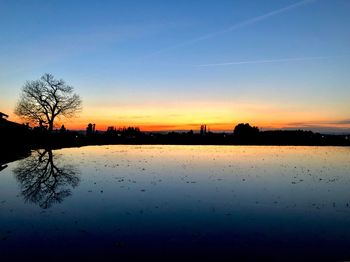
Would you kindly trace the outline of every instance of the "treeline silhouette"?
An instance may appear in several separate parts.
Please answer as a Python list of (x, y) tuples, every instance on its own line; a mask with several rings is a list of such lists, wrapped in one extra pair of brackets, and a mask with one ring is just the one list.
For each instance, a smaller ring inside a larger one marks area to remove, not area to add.
[[(25, 155), (27, 149), (71, 147), (89, 145), (118, 144), (172, 144), (195, 145), (316, 145), (323, 146), (327, 145), (342, 146), (350, 146), (350, 135), (334, 135), (315, 133), (311, 131), (296, 130), (292, 131), (281, 130), (267, 131), (260, 131), (258, 127), (252, 126), (247, 123), (242, 123), (235, 126), (232, 132), (209, 132), (206, 125), (201, 125), (197, 131), (191, 130), (187, 132), (142, 132), (138, 127), (124, 127), (122, 128), (110, 127), (103, 131), (97, 131), (95, 125), (90, 123), (87, 127), (85, 131), (69, 131), (64, 126), (51, 132), (47, 128), (42, 126), (31, 128), (27, 125), (18, 124), (7, 120), (4, 113), (0, 119), (0, 130), (1, 148), (0, 159), (6, 158), (6, 152), (13, 151), (19, 154)], [(6, 161), (10, 160), (8, 156)]]

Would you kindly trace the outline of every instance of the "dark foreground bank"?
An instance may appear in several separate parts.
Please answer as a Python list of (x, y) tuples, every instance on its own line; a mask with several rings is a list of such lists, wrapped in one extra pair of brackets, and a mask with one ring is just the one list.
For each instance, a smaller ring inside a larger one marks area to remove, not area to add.
[(205, 134), (195, 133), (193, 131), (187, 132), (175, 132), (163, 133), (143, 132), (134, 129), (121, 131), (114, 130), (103, 132), (98, 131), (92, 134), (87, 134), (83, 132), (73, 131), (61, 131), (57, 130), (51, 133), (42, 130), (30, 129), (22, 126), (16, 130), (0, 130), (1, 146), (9, 151), (13, 148), (41, 148), (46, 147), (59, 148), (92, 145), (125, 144), (146, 144), (191, 145), (290, 145), (313, 146), (350, 146), (350, 135), (334, 135), (315, 133), (311, 131), (296, 130), (294, 131), (261, 131), (254, 134), (218, 133), (209, 132)]

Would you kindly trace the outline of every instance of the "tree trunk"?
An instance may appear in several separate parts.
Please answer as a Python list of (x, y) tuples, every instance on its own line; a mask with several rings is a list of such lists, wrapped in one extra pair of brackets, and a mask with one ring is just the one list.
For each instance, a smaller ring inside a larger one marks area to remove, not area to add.
[(48, 129), (50, 133), (53, 131), (53, 121), (49, 121), (48, 125), (49, 123), (49, 128)]

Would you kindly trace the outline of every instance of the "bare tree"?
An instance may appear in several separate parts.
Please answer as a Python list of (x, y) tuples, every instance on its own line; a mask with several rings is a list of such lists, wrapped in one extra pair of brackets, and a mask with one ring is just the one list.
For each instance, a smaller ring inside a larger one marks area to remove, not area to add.
[(53, 75), (49, 74), (44, 74), (39, 80), (31, 81), (27, 81), (23, 87), (21, 96), (15, 109), (15, 114), (33, 124), (38, 124), (41, 126), (44, 124), (48, 125), (49, 132), (53, 131), (54, 122), (57, 118), (64, 117), (68, 118), (72, 117), (81, 110), (81, 105), (82, 103), (80, 98), (77, 94), (73, 93), (73, 87), (66, 84), (64, 80), (60, 79), (60, 80), (55, 79)]

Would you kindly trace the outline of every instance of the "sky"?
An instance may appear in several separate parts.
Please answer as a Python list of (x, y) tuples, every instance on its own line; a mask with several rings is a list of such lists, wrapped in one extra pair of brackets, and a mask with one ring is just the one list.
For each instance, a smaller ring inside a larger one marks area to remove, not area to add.
[(50, 73), (72, 85), (83, 101), (83, 109), (76, 118), (60, 120), (69, 129), (85, 129), (88, 123), (95, 123), (98, 130), (104, 130), (109, 126), (137, 126), (145, 131), (176, 130), (197, 130), (201, 124), (206, 124), (213, 131), (231, 131), (237, 123), (248, 122), (262, 129), (303, 129), (321, 132), (350, 132), (350, 1), (346, 0), (253, 0), (249, 1), (203, 0), (97, 1), (31, 0), (0, 0), (0, 111), (10, 115), (9, 120), (21, 121), (13, 112), (25, 81), (38, 79), (45, 73)]

